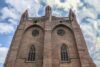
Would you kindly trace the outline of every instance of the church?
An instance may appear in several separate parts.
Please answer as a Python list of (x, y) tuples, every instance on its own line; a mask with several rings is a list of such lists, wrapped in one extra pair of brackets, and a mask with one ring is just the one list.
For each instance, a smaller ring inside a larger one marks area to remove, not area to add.
[(96, 67), (96, 66), (90, 56), (84, 39), (82, 32), (79, 25), (78, 25), (75, 14), (70, 8), (69, 12), (69, 16), (67, 17), (57, 17), (52, 15), (52, 10), (50, 6), (46, 6), (45, 11), (45, 15), (41, 17), (28, 17), (28, 12), (27, 10), (22, 14), (20, 22), (14, 35), (12, 41), (11, 45), (6, 58), (4, 65), (4, 67)]

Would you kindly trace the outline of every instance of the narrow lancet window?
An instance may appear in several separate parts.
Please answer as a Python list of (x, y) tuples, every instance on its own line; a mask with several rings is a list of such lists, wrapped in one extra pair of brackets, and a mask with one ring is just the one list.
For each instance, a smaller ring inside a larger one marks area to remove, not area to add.
[(66, 45), (63, 44), (61, 47), (61, 61), (68, 61), (68, 54), (67, 50), (68, 50)]
[(35, 48), (33, 44), (30, 48), (28, 56), (28, 61), (35, 61), (35, 56), (36, 52), (35, 54)]

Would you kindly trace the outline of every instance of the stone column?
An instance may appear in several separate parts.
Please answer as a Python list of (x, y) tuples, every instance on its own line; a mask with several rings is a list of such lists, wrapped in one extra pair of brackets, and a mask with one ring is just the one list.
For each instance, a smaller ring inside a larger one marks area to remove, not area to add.
[(51, 25), (50, 20), (46, 22), (45, 23), (45, 29), (44, 42), (44, 48), (43, 61), (43, 67), (52, 67), (52, 52), (51, 47), (52, 49), (51, 44), (52, 46), (51, 41)]

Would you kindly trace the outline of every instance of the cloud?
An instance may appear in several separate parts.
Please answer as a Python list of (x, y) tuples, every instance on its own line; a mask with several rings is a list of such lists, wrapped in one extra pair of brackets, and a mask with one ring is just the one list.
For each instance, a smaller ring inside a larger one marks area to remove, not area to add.
[(81, 20), (86, 17), (88, 17), (92, 19), (95, 19), (96, 18), (96, 14), (92, 11), (93, 10), (85, 7), (84, 7), (79, 11), (77, 11), (80, 21)]
[(30, 16), (38, 16), (38, 12), (40, 5), (40, 1), (38, 0), (5, 0), (5, 2), (11, 6), (16, 10), (17, 10), (17, 13), (18, 11), (21, 15), (27, 8), (29, 11), (30, 14), (31, 12)]
[(17, 18), (16, 15), (13, 10), (8, 8), (9, 7), (4, 7), (1, 11), (2, 15), (1, 16), (2, 21), (3, 20), (10, 17), (11, 18), (16, 19)]
[(73, 7), (73, 9), (77, 10), (77, 6), (81, 4), (80, 0), (67, 0), (64, 2), (63, 3), (59, 0), (47, 0), (47, 4), (52, 5), (50, 6), (54, 5), (58, 5), (56, 6), (60, 8), (65, 8), (63, 9), (67, 10), (72, 7)]
[(100, 6), (97, 6), (100, 4), (100, 0), (94, 0), (96, 1), (92, 0), (84, 0), (85, 3), (87, 3), (93, 7), (97, 13), (100, 13), (100, 8), (99, 10)]
[(100, 65), (100, 60), (95, 60), (97, 61), (94, 61), (97, 67), (99, 67)]
[[(31, 4), (30, 4), (28, 8), (29, 12), (30, 17), (31, 16), (35, 16), (33, 17), (39, 16), (38, 12), (41, 6), (40, 1), (38, 0), (33, 0)], [(33, 6), (33, 4), (34, 4), (34, 5)]]
[(3, 34), (5, 33), (6, 34), (13, 32), (14, 32), (15, 29), (14, 28), (12, 25), (5, 23), (0, 23), (0, 33)]
[(3, 7), (0, 12), (1, 13), (0, 18), (0, 22), (1, 20), (0, 25), (0, 33), (3, 33), (1, 34), (6, 33), (10, 33), (14, 32), (14, 31), (19, 23), (20, 18), (22, 13), (23, 13), (27, 8), (29, 12), (29, 16), (39, 16), (38, 13), (38, 12), (40, 8), (40, 1), (36, 0), (20, 0), (22, 1), (18, 0), (5, 0), (6, 4), (8, 4), (8, 6)]
[(20, 0), (22, 1), (18, 0), (5, 0), (5, 2), (11, 6), (19, 12), (22, 12), (29, 7), (27, 6), (30, 5), (32, 1), (33, 0)]
[(0, 47), (0, 64), (3, 64), (5, 60), (8, 50), (8, 48), (4, 47)]

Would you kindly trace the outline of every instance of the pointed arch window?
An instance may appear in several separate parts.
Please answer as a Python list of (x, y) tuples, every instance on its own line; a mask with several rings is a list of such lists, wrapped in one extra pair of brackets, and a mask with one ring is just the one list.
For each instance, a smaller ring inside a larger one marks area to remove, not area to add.
[(28, 56), (28, 61), (35, 61), (35, 54), (36, 54), (34, 45), (33, 44), (30, 48)]
[(69, 61), (68, 54), (68, 49), (66, 45), (64, 43), (61, 47), (61, 61)]

